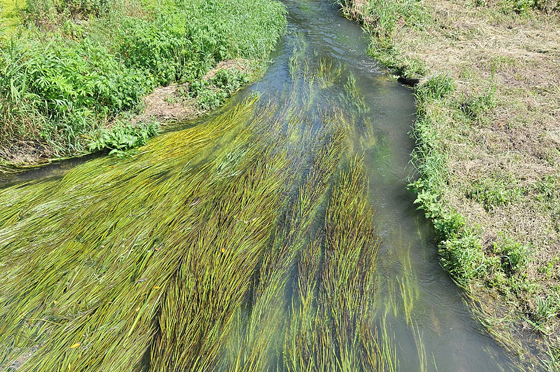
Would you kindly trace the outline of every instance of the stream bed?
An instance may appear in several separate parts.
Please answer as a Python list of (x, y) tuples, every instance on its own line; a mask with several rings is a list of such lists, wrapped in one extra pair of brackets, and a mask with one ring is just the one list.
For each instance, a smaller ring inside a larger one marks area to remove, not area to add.
[(240, 92), (222, 109), (182, 129), (158, 136), (131, 158), (104, 157), (63, 163), (6, 179), (0, 194), (0, 269), (4, 278), (0, 291), (0, 370), (39, 371), (260, 371), (264, 370), (317, 371), (504, 371), (517, 370), (505, 352), (482, 329), (465, 304), (462, 293), (439, 265), (432, 228), (415, 206), (406, 185), (415, 172), (409, 161), (414, 144), (409, 134), (415, 112), (413, 91), (396, 83), (378, 63), (366, 55), (368, 40), (358, 25), (343, 18), (328, 1), (286, 1), (289, 23), (287, 34), (282, 39), (263, 78)]

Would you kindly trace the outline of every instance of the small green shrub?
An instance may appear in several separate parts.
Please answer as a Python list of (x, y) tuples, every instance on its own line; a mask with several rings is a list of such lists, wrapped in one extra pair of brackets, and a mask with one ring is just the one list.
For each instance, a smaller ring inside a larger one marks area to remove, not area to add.
[(509, 293), (509, 289), (508, 278), (506, 274), (501, 270), (495, 270), (495, 265), (492, 265), (493, 270), (493, 274), (487, 282), (488, 288), (495, 288), (502, 292), (506, 297)]
[(559, 11), (560, 9), (560, 2), (556, 0), (505, 0), (503, 5), (506, 10), (511, 9), (518, 13), (524, 13), (532, 9), (536, 9), (548, 12)]
[(156, 135), (159, 130), (159, 125), (155, 123), (140, 123), (134, 126), (129, 123), (125, 124), (119, 122), (110, 129), (103, 128), (96, 131), (93, 138), (88, 145), (89, 151), (101, 151), (106, 149), (110, 150), (109, 154), (116, 154), (120, 156), (125, 155), (127, 150), (137, 147), (145, 145), (148, 139)]
[(217, 70), (216, 74), (210, 81), (213, 85), (219, 88), (229, 92), (234, 92), (238, 90), (241, 86), (249, 82), (249, 78), (246, 72), (235, 69), (222, 69), (218, 71)]
[(558, 184), (558, 178), (553, 176), (548, 176), (544, 178), (536, 185), (535, 190), (538, 193), (537, 198), (540, 200), (548, 202), (552, 202), (555, 200), (560, 198), (560, 193), (557, 186)]
[(452, 276), (460, 286), (467, 286), (474, 279), (483, 275), (486, 271), (486, 261), (479, 238), (472, 234), (464, 234), (464, 235), (441, 242), (439, 253), (440, 251), (442, 265)]
[(435, 229), (438, 236), (439, 240), (446, 240), (453, 239), (458, 236), (462, 227), (465, 226), (465, 218), (454, 210), (449, 212), (440, 212), (440, 216), (433, 219)]
[(494, 253), (501, 257), (501, 267), (506, 274), (510, 276), (523, 270), (529, 261), (531, 253), (530, 248), (510, 239), (507, 239), (501, 235), (497, 242), (494, 242), (493, 249)]
[(486, 272), (487, 266), (486, 258), (483, 252), (480, 239), (470, 232), (465, 230), (466, 219), (460, 214), (453, 210), (449, 210), (445, 209), (438, 196), (440, 194), (432, 189), (424, 188), (427, 184), (421, 179), (408, 186), (418, 194), (415, 203), (420, 204), (419, 209), (424, 210), (426, 217), (431, 219), (433, 222), (437, 240), (440, 241), (439, 250), (442, 265), (459, 285), (464, 286), (468, 285), (473, 279)]
[(510, 2), (512, 6), (515, 11), (520, 13), (532, 8), (536, 8), (537, 2), (534, 0), (510, 0)]
[(189, 86), (187, 94), (189, 98), (195, 98), (197, 103), (203, 110), (214, 109), (220, 105), (244, 84), (246, 84), (249, 80), (248, 75), (244, 72), (233, 69), (222, 69), (216, 72), (215, 76), (207, 80), (194, 80)]
[(155, 79), (157, 85), (166, 85), (174, 81), (184, 81), (187, 77), (192, 79), (200, 77), (207, 69), (211, 62), (195, 54), (191, 49), (187, 40), (184, 36), (185, 32), (184, 26), (187, 22), (183, 15), (179, 14), (173, 16), (160, 15), (154, 20), (150, 20), (128, 17), (123, 20), (124, 27), (120, 30), (118, 52), (125, 57), (124, 61), (129, 67), (137, 69), (146, 69)]
[(12, 40), (10, 46), (2, 51), (0, 62), (3, 72), (0, 78), (0, 95), (16, 105), (26, 100), (49, 118), (60, 118), (83, 108), (105, 112), (114, 113), (132, 108), (138, 103), (141, 97), (153, 87), (153, 80), (141, 70), (130, 70), (114, 55), (103, 46), (86, 40), (79, 43), (55, 37), (46, 44), (38, 40), (25, 38)]

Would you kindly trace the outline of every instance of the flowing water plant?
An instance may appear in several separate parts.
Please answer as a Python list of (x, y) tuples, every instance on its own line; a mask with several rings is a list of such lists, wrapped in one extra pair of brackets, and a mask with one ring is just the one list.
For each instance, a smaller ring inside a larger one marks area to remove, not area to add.
[(318, 238), (312, 240), (300, 261), (298, 285), (295, 289), (297, 294), (292, 303), (293, 316), (287, 338), (287, 354), (286, 366), (288, 370), (299, 371), (323, 371), (340, 370), (344, 371), (367, 370), (377, 370), (382, 361), (378, 352), (379, 348), (373, 326), (373, 316), (372, 297), (366, 294), (373, 293), (375, 281), (375, 258), (378, 245), (372, 224), (372, 214), (365, 197), (365, 187), (362, 170), (362, 162), (353, 159), (348, 171), (341, 174), (336, 182), (325, 213), (325, 225)]
[[(158, 139), (147, 152), (132, 160), (116, 164), (114, 160), (106, 159), (84, 165), (57, 183), (55, 190), (51, 182), (31, 193), (13, 193), (11, 201), (20, 207), (12, 210), (26, 210), (33, 218), (3, 214), (3, 233), (19, 232), (19, 240), (3, 245), (3, 271), (6, 275), (2, 290), (2, 345), (12, 345), (1, 351), (8, 354), (26, 352), (35, 345), (41, 345), (22, 370), (65, 370), (71, 367), (81, 370), (106, 370), (110, 366), (124, 370), (140, 364), (144, 353), (155, 334), (153, 320), (162, 296), (172, 278), (172, 268), (180, 262), (183, 251), (171, 245), (185, 242), (185, 235), (193, 221), (205, 222), (195, 216), (198, 211), (193, 204), (194, 197), (209, 199), (209, 190), (192, 194), (199, 184), (207, 180), (207, 166), (185, 172), (185, 166), (236, 122), (251, 112), (252, 103), (248, 103), (233, 113), (203, 127)], [(173, 150), (154, 155), (162, 141)], [(23, 337), (29, 328), (42, 336), (32, 339)], [(42, 202), (46, 191), (50, 201)], [(6, 235), (2, 234), (2, 241), (6, 243)]]
[[(310, 61), (294, 66), (308, 71), (303, 80), (298, 72), (278, 97), (254, 97), (201, 124), (154, 138), (132, 158), (101, 158), (81, 165), (61, 178), (10, 187), (0, 192), (0, 265), (4, 279), (0, 286), (0, 369), (15, 367), (20, 371), (155, 371), (370, 370), (393, 363), (383, 359), (392, 354), (382, 350), (376, 329), (374, 300), (377, 241), (368, 194), (363, 160), (352, 156), (356, 115), (340, 110), (347, 97), (329, 93), (329, 85), (319, 81), (339, 81), (345, 74), (326, 60), (319, 66)], [(327, 97), (325, 101), (313, 100), (319, 90)]]

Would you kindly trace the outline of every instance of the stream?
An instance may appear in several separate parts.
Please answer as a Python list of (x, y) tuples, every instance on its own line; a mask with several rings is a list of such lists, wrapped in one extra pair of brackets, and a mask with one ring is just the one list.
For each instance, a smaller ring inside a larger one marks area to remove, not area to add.
[[(286, 1), (289, 25), (263, 78), (239, 92), (226, 106), (184, 128), (156, 137), (133, 158), (100, 157), (64, 162), (3, 179), (0, 199), (0, 267), (6, 279), (0, 286), (0, 370), (70, 371), (113, 370), (195, 371), (268, 370), (509, 371), (517, 370), (505, 351), (486, 333), (465, 304), (464, 295), (439, 265), (432, 227), (414, 204), (415, 196), (405, 187), (415, 172), (409, 158), (415, 144), (409, 133), (416, 115), (412, 90), (396, 83), (386, 70), (366, 55), (368, 40), (360, 26), (343, 18), (329, 1)], [(358, 271), (343, 274), (348, 267)]]

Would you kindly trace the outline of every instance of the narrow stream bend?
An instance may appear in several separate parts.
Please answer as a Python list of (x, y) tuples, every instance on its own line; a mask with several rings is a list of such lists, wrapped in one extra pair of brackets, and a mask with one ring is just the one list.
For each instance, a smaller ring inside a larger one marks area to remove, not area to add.
[(413, 206), (414, 196), (406, 191), (406, 179), (412, 172), (409, 162), (413, 144), (408, 134), (415, 112), (411, 91), (396, 84), (379, 65), (364, 54), (368, 43), (358, 26), (340, 17), (331, 5), (315, 1), (285, 1), (289, 14), (289, 28), (264, 79), (241, 92), (231, 104), (193, 127), (157, 137), (131, 159), (97, 158), (77, 166), (64, 175), (19, 183), (0, 190), (0, 265), (4, 279), (0, 285), (0, 370), (39, 371), (261, 371), (265, 370), (316, 371), (495, 371), (514, 370), (504, 352), (482, 331), (462, 301), (462, 295), (439, 266), (431, 228)]

